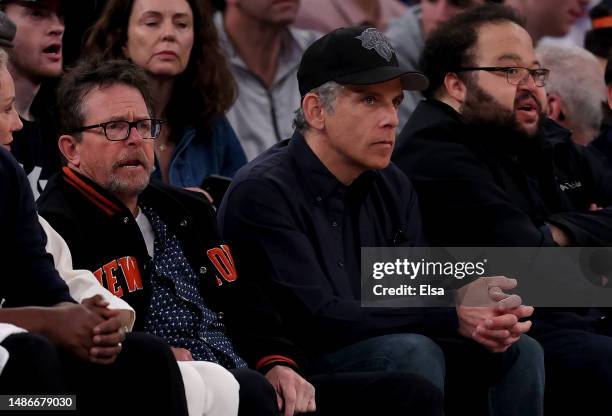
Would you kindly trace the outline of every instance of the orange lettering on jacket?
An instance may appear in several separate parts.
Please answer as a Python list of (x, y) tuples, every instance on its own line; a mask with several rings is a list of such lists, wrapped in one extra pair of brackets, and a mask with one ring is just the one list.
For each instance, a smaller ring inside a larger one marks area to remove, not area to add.
[(119, 259), (119, 264), (122, 270), (129, 292), (133, 292), (137, 290), (141, 290), (143, 287), (137, 260), (133, 257), (127, 256), (129, 257), (123, 257)]
[[(216, 247), (208, 250), (207, 255), (212, 263), (218, 271), (220, 276), (228, 283), (233, 282), (238, 278), (233, 259), (229, 247), (226, 245), (221, 245), (220, 247)], [(222, 283), (218, 278), (216, 283)]]

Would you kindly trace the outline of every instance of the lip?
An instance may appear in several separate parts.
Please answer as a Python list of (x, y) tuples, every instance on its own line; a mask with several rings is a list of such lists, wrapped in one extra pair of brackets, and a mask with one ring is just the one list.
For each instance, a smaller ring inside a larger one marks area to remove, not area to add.
[(394, 141), (390, 140), (380, 140), (382, 141), (377, 141), (373, 143), (372, 142), (372, 146), (376, 146), (393, 147), (394, 145)]
[[(43, 47), (41, 51), (44, 56), (53, 61), (60, 61), (62, 58), (62, 46), (61, 42), (52, 42)], [(52, 51), (44, 51), (47, 49), (52, 47), (56, 49)]]
[(155, 54), (155, 56), (166, 57), (173, 57), (177, 58), (178, 56), (178, 54), (176, 52), (168, 50), (163, 50), (165, 51), (161, 51)]

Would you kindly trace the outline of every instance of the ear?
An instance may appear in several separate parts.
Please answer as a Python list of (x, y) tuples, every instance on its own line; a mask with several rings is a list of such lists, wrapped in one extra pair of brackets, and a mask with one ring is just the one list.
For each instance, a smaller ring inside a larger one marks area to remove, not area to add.
[(547, 113), (548, 117), (557, 122), (561, 124), (565, 124), (566, 118), (565, 111), (563, 103), (559, 95), (555, 93), (549, 93), (547, 96)]
[(58, 146), (61, 153), (67, 161), (70, 166), (78, 168), (80, 164), (80, 154), (79, 143), (73, 136), (69, 135), (61, 135), (58, 141)]
[(459, 77), (456, 73), (447, 73), (445, 76), (443, 85), (445, 90), (445, 94), (458, 104), (461, 105), (464, 103), (467, 92), (467, 88), (465, 84)]
[(317, 94), (311, 93), (307, 93), (302, 102), (302, 107), (304, 112), (305, 118), (308, 123), (309, 127), (310, 127), (316, 130), (322, 130), (325, 126), (325, 116), (326, 112), (322, 106), (319, 98)]

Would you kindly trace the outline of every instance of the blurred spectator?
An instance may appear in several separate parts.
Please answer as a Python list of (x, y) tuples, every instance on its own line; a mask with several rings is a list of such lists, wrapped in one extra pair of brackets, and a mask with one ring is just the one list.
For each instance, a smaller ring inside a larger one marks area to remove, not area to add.
[(204, 179), (212, 173), (231, 177), (246, 161), (243, 150), (225, 115), (235, 97), (235, 83), (218, 43), (218, 37), (212, 19), (212, 6), (207, 2), (191, 0), (110, 0), (99, 19), (93, 27), (86, 41), (86, 51), (90, 54), (100, 54), (106, 58), (127, 58), (147, 71), (157, 116), (167, 121), (155, 145), (156, 167), (153, 176), (162, 179), (166, 183), (182, 187), (200, 187)]
[(238, 97), (227, 116), (238, 135), (248, 159), (252, 159), (280, 140), (290, 137), (294, 112), (301, 104), (296, 75), (302, 54), (308, 45), (318, 38), (319, 34), (314, 32), (291, 28), (299, 6), (299, 0), (276, 3), (272, 0), (229, 0), (224, 15), (218, 14), (215, 19), (222, 46), (230, 63), (230, 68), (239, 86)]
[[(419, 70), (419, 60), (426, 39), (432, 31), (451, 17), (476, 5), (483, 4), (486, 0), (421, 0), (419, 4), (411, 7), (404, 13), (402, 17), (391, 22), (387, 31), (386, 35), (395, 49), (399, 63), (404, 67), (410, 70)], [(423, 96), (419, 91), (405, 91), (404, 99), (399, 109), (399, 121), (398, 132), (402, 129), (414, 109)]]
[(61, 168), (61, 160), (57, 147), (57, 130), (53, 90), (55, 81), (62, 74), (62, 41), (64, 29), (61, 0), (41, 0), (27, 1), (1, 0), (0, 7), (15, 24), (17, 29), (13, 42), (15, 47), (9, 50), (9, 59), (8, 68), (15, 81), (16, 95), (15, 105), (24, 126), (22, 130), (15, 133), (11, 151), (15, 157), (25, 169), (35, 200), (44, 188), (49, 177)]
[(526, 25), (527, 29), (536, 44), (544, 36), (560, 37), (568, 34), (573, 24), (581, 17), (585, 15), (587, 8), (589, 4), (589, 0), (505, 0), (504, 4), (508, 5), (516, 9), (526, 20)]
[[(605, 120), (600, 135), (591, 142), (591, 146), (600, 152), (605, 162), (612, 166), (612, 122), (609, 120)], [(607, 101), (608, 107), (612, 112), (612, 56), (608, 60), (605, 71), (604, 77), (607, 89)]]
[(406, 10), (406, 6), (397, 0), (303, 0), (294, 25), (299, 28), (314, 30), (322, 33), (326, 33), (336, 28), (363, 25), (374, 26), (384, 31), (392, 19), (402, 16)]
[(574, 46), (540, 45), (535, 51), (541, 66), (551, 71), (546, 86), (548, 110), (547, 115), (552, 119), (572, 132), (572, 138), (575, 143), (585, 146), (596, 137), (600, 129), (603, 115), (602, 110), (602, 105), (607, 99), (606, 87), (602, 70), (594, 55), (584, 49)]
[(584, 44), (585, 49), (594, 54), (597, 58), (602, 68), (605, 69), (608, 56), (612, 48), (612, 9), (602, 1), (590, 11), (589, 15), (591, 19), (591, 23), (592, 29), (586, 33)]

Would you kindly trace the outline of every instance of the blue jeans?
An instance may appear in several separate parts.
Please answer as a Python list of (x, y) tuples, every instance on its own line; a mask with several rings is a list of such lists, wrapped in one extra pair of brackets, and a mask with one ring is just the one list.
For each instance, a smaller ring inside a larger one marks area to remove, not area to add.
[(405, 371), (422, 376), (444, 392), (446, 377), (447, 365), (459, 374), (454, 374), (453, 378), (458, 383), (446, 384), (447, 388), (463, 387), (469, 394), (474, 392), (469, 388), (474, 378), (484, 378), (482, 374), (492, 372), (489, 362), (499, 363), (494, 368), (500, 368), (499, 374), (486, 377), (485, 383), (488, 389), (488, 410), (492, 416), (543, 416), (544, 380), (544, 357), (542, 348), (536, 341), (527, 336), (522, 336), (506, 353), (498, 354), (490, 353), (474, 342), (461, 338), (453, 338), (451, 343), (446, 340), (435, 342), (430, 338), (417, 334), (390, 334), (365, 340), (320, 357), (313, 362), (316, 371), (325, 372), (380, 371)]

